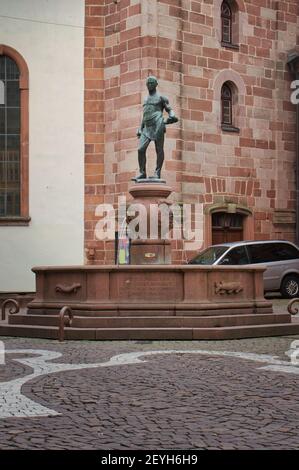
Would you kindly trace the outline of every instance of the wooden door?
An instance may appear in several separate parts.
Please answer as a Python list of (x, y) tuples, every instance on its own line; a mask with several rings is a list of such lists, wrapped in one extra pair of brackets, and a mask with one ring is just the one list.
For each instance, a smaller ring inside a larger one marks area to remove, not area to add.
[(218, 244), (239, 241), (243, 241), (243, 216), (240, 214), (233, 214), (220, 212), (218, 213), (212, 214), (212, 244)]

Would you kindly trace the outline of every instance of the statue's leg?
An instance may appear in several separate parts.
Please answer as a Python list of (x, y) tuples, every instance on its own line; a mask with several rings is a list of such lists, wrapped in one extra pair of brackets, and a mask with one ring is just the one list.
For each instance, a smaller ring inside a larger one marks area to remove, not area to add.
[(157, 155), (157, 160), (155, 174), (156, 177), (161, 178), (161, 170), (163, 165), (164, 159), (164, 132), (155, 142), (156, 153)]
[(146, 151), (149, 145), (150, 141), (150, 139), (145, 136), (146, 135), (141, 134), (140, 139), (138, 151), (138, 158), (140, 175), (143, 175), (144, 179), (146, 176)]

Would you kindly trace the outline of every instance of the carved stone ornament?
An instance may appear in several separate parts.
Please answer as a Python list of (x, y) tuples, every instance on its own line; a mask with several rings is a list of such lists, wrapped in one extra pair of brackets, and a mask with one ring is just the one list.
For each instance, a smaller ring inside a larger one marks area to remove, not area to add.
[(223, 295), (226, 294), (228, 295), (237, 294), (243, 291), (243, 289), (242, 285), (238, 282), (225, 282), (221, 281), (219, 282), (215, 282), (215, 294)]
[(295, 302), (296, 303), (299, 303), (299, 298), (295, 298), (291, 300), (288, 304), (287, 308), (288, 312), (292, 315), (296, 315), (297, 314), (299, 310), (298, 311), (298, 307), (294, 307)]
[(55, 291), (58, 292), (64, 293), (66, 294), (77, 293), (77, 291), (81, 288), (81, 284), (77, 283), (75, 283), (69, 286), (60, 284), (56, 285)]
[[(20, 307), (19, 302), (14, 299), (7, 299), (2, 303), (1, 312), (1, 318), (3, 322), (5, 319), (5, 315), (7, 307), (10, 315), (11, 314), (15, 314), (19, 312), (20, 311)], [(10, 308), (8, 308), (8, 307), (10, 304)]]

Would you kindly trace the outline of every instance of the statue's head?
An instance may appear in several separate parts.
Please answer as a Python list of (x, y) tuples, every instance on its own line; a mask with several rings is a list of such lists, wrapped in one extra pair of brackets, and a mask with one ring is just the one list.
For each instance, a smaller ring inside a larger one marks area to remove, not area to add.
[(157, 78), (153, 76), (149, 76), (146, 81), (146, 84), (149, 91), (151, 91), (155, 90), (158, 85), (158, 83)]

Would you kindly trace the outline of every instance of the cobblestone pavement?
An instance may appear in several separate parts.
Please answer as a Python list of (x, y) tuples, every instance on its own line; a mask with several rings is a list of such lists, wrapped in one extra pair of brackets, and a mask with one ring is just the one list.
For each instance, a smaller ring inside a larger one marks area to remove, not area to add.
[[(152, 341), (70, 342), (59, 343), (55, 341), (32, 339), (3, 338), (6, 350), (37, 350), (47, 351), (48, 359), (27, 352), (6, 354), (6, 365), (0, 365), (0, 415), (2, 402), (2, 418), (0, 417), (0, 449), (254, 449), (298, 449), (299, 415), (298, 390), (299, 366), (290, 367), (289, 357), (285, 355), (295, 337), (264, 338), (227, 341)], [(54, 415), (50, 416), (35, 416), (5, 418), (3, 410), (21, 396), (21, 400), (15, 406), (16, 413), (22, 413), (22, 408), (34, 414), (36, 405)], [(151, 351), (161, 351), (154, 354), (137, 357), (126, 353), (146, 353)], [(91, 363), (94, 368), (82, 368)], [(232, 352), (245, 353), (238, 357)], [(118, 354), (118, 359), (109, 360)], [(170, 353), (170, 349), (180, 353)], [(79, 369), (68, 370), (73, 366)], [(284, 364), (276, 366), (276, 362)]]
[[(273, 305), (273, 309), (275, 313), (283, 312), (287, 312), (287, 306), (290, 301), (290, 299), (285, 299), (281, 298), (280, 294), (273, 293), (268, 293), (270, 294), (267, 294), (266, 298), (271, 301)], [(294, 306), (299, 308), (299, 303)]]

